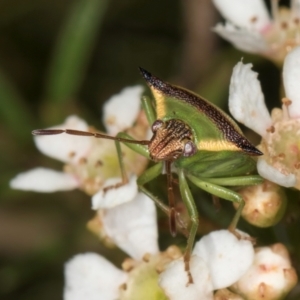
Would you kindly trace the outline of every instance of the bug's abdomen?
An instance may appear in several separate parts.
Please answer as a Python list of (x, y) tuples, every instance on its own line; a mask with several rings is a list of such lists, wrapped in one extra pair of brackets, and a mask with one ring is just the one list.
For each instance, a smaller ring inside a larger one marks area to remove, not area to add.
[(240, 176), (248, 174), (252, 172), (256, 169), (256, 162), (253, 158), (242, 152), (234, 151), (223, 151), (219, 152), (207, 151), (198, 151), (198, 153), (191, 157), (182, 159), (183, 158), (179, 159), (175, 162), (175, 166), (179, 168), (183, 168), (186, 172), (202, 178), (214, 178), (223, 177)]

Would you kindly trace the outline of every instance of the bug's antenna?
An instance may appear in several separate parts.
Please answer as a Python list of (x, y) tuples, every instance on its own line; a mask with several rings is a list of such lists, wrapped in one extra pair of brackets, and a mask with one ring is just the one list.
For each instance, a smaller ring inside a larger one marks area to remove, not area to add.
[(143, 145), (147, 145), (151, 142), (147, 140), (140, 140), (140, 141), (118, 137), (110, 136), (105, 134), (92, 132), (82, 131), (70, 129), (36, 129), (38, 130), (33, 130), (32, 133), (34, 135), (55, 135), (63, 133), (66, 133), (72, 135), (82, 136), (86, 136), (98, 138), (108, 139), (126, 143), (138, 144)]

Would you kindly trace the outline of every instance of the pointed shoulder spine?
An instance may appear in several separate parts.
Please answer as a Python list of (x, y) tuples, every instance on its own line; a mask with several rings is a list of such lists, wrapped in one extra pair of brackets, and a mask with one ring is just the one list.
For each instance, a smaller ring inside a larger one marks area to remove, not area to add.
[(144, 79), (148, 82), (151, 81), (152, 75), (151, 73), (141, 67), (139, 67), (139, 70)]

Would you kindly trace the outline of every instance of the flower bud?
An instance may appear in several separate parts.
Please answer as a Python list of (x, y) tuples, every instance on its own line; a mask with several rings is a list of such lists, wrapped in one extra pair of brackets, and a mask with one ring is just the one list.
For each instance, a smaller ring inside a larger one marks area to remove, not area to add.
[[(261, 227), (268, 227), (273, 225), (277, 223), (282, 217), (285, 211), (286, 205), (286, 196), (284, 192), (283, 188), (274, 183), (265, 180), (262, 184), (246, 187), (240, 190), (239, 193), (243, 198), (245, 202), (245, 206), (242, 212), (242, 216), (250, 223), (256, 226)], [(234, 203), (235, 208), (237, 208), (239, 204)]]
[(231, 287), (233, 291), (239, 294), (246, 299), (257, 300), (275, 300), (283, 299), (288, 293), (297, 283), (297, 275), (295, 270), (291, 265), (289, 255), (284, 245), (278, 243), (273, 245), (270, 247), (266, 247), (256, 248), (254, 260), (252, 265), (244, 275)]

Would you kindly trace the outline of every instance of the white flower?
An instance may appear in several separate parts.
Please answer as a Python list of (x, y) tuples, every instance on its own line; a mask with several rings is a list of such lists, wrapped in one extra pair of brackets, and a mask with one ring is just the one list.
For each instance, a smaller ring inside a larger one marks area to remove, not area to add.
[(127, 279), (127, 273), (120, 270), (100, 255), (93, 253), (87, 253), (83, 254), (79, 254), (66, 263), (65, 268), (65, 277), (64, 300), (81, 300), (85, 299), (90, 300), (96, 300), (100, 299), (107, 300), (113, 300), (118, 299), (119, 292), (119, 288)]
[[(181, 252), (176, 246), (172, 246), (163, 252), (159, 252), (157, 244), (157, 230), (155, 221), (154, 206), (153, 202), (141, 193), (135, 200), (107, 211), (110, 216), (102, 216), (102, 220), (107, 218), (111, 221), (104, 220), (109, 229), (111, 235), (116, 244), (134, 259), (126, 259), (123, 265), (123, 271), (119, 271), (102, 257), (95, 254), (78, 255), (66, 265), (65, 275), (66, 279), (65, 299), (81, 299), (77, 295), (88, 295), (94, 300), (98, 294), (98, 299), (107, 300), (111, 299), (130, 300), (140, 299), (147, 300), (164, 299), (175, 300), (180, 299), (199, 300), (212, 300), (214, 290), (224, 287), (228, 287), (241, 278), (253, 263), (254, 251), (250, 241), (236, 238), (233, 234), (226, 230), (213, 232), (202, 238), (195, 246), (189, 265), (193, 280), (193, 284), (188, 284), (188, 275), (186, 271)], [(92, 260), (96, 260), (91, 268), (91, 274), (86, 275)], [(115, 298), (111, 298), (103, 295), (114, 295)], [(89, 280), (82, 280), (86, 276)], [(110, 276), (109, 280), (103, 277)], [(102, 287), (105, 282), (106, 286)]]
[[(66, 164), (63, 172), (54, 171), (50, 169), (42, 168), (37, 168), (20, 174), (11, 180), (10, 184), (11, 188), (41, 192), (51, 192), (75, 189), (80, 188), (90, 195), (93, 195), (101, 189), (109, 178), (116, 177), (120, 177), (120, 170), (114, 142), (109, 140), (65, 134), (60, 135), (36, 136), (34, 138), (37, 147), (41, 152)], [(133, 136), (140, 138), (146, 137), (148, 127), (140, 115), (140, 100), (143, 89), (139, 86), (134, 86), (123, 90), (120, 94), (116, 95), (105, 105), (104, 114), (104, 122), (108, 134), (115, 135), (118, 131), (134, 129)], [(140, 174), (144, 169), (147, 163), (147, 159), (137, 154), (125, 146), (122, 150), (124, 155), (124, 162), (126, 170), (129, 174)], [(63, 124), (51, 128), (72, 129), (84, 131), (96, 131), (90, 129), (86, 122), (75, 116), (69, 116)], [(131, 113), (124, 114), (124, 104)], [(137, 123), (134, 128), (132, 126)]]
[[(118, 246), (129, 254), (136, 260), (141, 261), (143, 257), (146, 253), (154, 255), (158, 253), (157, 235), (156, 214), (155, 206), (153, 201), (143, 194), (139, 193), (135, 199), (128, 203), (123, 204), (111, 209), (103, 210), (102, 221), (110, 237)], [(120, 286), (128, 281), (129, 273), (118, 269), (104, 258), (102, 256), (92, 253), (78, 255), (67, 263), (65, 269), (65, 283), (64, 300), (89, 299), (113, 300), (119, 298), (120, 290)]]
[(120, 204), (130, 202), (137, 194), (138, 190), (137, 181), (136, 183), (137, 178), (134, 174), (129, 180), (128, 184), (122, 185), (118, 188), (114, 188), (104, 191), (105, 188), (112, 186), (121, 182), (121, 178), (117, 177), (118, 178), (111, 178), (106, 181), (102, 189), (95, 194), (92, 198), (92, 209), (105, 209), (112, 208)]
[(66, 173), (40, 167), (33, 169), (23, 173), (21, 173), (14, 177), (10, 182), (10, 187), (16, 189), (28, 191), (36, 191), (48, 193), (52, 193), (54, 191), (63, 191), (72, 190), (78, 187), (79, 185), (78, 181), (77, 181), (76, 177)]
[[(134, 87), (130, 87), (124, 88), (120, 94), (112, 96), (106, 103), (103, 108), (104, 116), (103, 120), (104, 120), (108, 134), (115, 135), (120, 132), (132, 126), (136, 119), (139, 113), (140, 109), (140, 101), (141, 97), (143, 90), (142, 86), (136, 86)], [(138, 99), (139, 101), (135, 101)]]
[(113, 207), (108, 208), (108, 209), (100, 207), (98, 211), (97, 217), (104, 228), (99, 228), (99, 230), (103, 230), (110, 240), (133, 258), (140, 261), (146, 253), (155, 254), (159, 252), (157, 241), (158, 237), (156, 215), (156, 209), (153, 201), (149, 199), (144, 193), (139, 193), (128, 202), (122, 203)]
[(160, 276), (159, 284), (164, 290), (169, 299), (176, 300), (186, 299), (190, 299), (213, 300), (213, 287), (210, 273), (208, 268), (203, 259), (193, 254), (190, 261), (190, 271), (193, 278), (194, 283), (187, 285), (187, 275), (184, 269), (184, 264), (183, 259), (173, 261)]
[(249, 235), (239, 231), (243, 238), (239, 239), (237, 237), (227, 230), (218, 230), (220, 231), (215, 231), (203, 237), (196, 244), (193, 251), (194, 254), (202, 258), (208, 267), (209, 268), (214, 289), (221, 289), (229, 286), (235, 282), (246, 272), (253, 262), (254, 254), (253, 245), (249, 239)]
[(297, 283), (297, 275), (295, 270), (291, 265), (291, 264), (288, 252), (284, 245), (280, 244), (276, 244), (270, 247), (257, 248), (255, 251), (255, 257), (252, 265), (248, 270), (232, 287), (233, 290), (247, 299), (270, 299), (275, 300), (284, 299), (286, 295)]
[(213, 2), (222, 15), (226, 20), (225, 25), (221, 24), (217, 24), (213, 30), (225, 39), (232, 43), (235, 47), (243, 51), (261, 54), (277, 62), (281, 63), (288, 52), (296, 46), (300, 44), (300, 29), (299, 25), (300, 19), (300, 0), (291, 0), (291, 8), (278, 7), (279, 1), (275, 1), (271, 0), (271, 6), (272, 18), (270, 17), (263, 0), (213, 0)]
[(160, 284), (167, 294), (172, 300), (181, 299), (197, 299), (206, 300), (213, 299), (213, 290), (219, 289), (224, 287), (228, 287), (238, 280), (248, 269), (252, 264), (254, 256), (254, 251), (252, 243), (246, 239), (239, 239), (227, 230), (221, 230), (212, 232), (201, 239), (195, 245), (190, 263), (190, 269), (194, 283), (187, 285), (188, 279), (182, 258), (171, 263), (160, 276)]
[(283, 103), (282, 109), (274, 108), (270, 116), (264, 102), (264, 98), (256, 73), (251, 70), (252, 65), (240, 62), (234, 67), (230, 85), (229, 98), (229, 109), (233, 117), (262, 136), (261, 144), (257, 147), (265, 154), (259, 158), (257, 166), (259, 174), (263, 177), (273, 182), (285, 187), (294, 187), (300, 190), (300, 156), (299, 158), (300, 146), (299, 142), (300, 136), (300, 87), (299, 83), (300, 73), (300, 47), (296, 47), (285, 58), (283, 70), (283, 79), (286, 96), (282, 101)]

